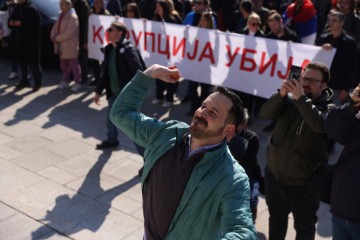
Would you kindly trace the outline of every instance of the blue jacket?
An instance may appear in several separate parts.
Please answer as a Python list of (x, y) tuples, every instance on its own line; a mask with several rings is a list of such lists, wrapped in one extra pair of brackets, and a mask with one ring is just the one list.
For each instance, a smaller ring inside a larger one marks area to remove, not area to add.
[[(250, 212), (249, 196), (250, 192), (248, 179), (243, 169), (232, 156), (224, 139), (221, 146), (216, 150), (206, 153), (201, 161), (195, 167), (185, 188), (174, 217), (170, 225), (165, 239), (183, 240), (194, 239), (200, 240), (227, 239), (257, 239)], [(110, 118), (112, 122), (138, 144), (145, 147), (145, 161), (142, 179), (142, 188), (146, 188), (146, 180), (152, 168), (160, 157), (179, 142), (188, 131), (189, 126), (185, 123), (173, 120), (164, 122), (148, 117), (138, 111), (154, 81), (155, 80), (139, 71), (118, 96), (110, 112)]]

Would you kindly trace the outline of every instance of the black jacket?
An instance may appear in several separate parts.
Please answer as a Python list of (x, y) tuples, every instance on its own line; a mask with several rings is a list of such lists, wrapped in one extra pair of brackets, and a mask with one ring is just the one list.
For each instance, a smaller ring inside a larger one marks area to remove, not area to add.
[(300, 43), (301, 43), (301, 41), (295, 32), (294, 32), (288, 28), (289, 27), (284, 26), (284, 35), (280, 37), (278, 37), (275, 33), (271, 32), (268, 33), (267, 38), (278, 40), (289, 41)]
[[(145, 65), (138, 50), (132, 45), (128, 39), (125, 39), (122, 43), (118, 43), (116, 47), (116, 57), (117, 75), (119, 82), (120, 89), (122, 90), (129, 81), (131, 80), (138, 70), (142, 71), (145, 69)], [(111, 49), (113, 49), (113, 45), (110, 43), (105, 47), (104, 52), (104, 61), (102, 65), (102, 71), (100, 79), (95, 91), (97, 94), (101, 95), (104, 89), (106, 89), (106, 95), (108, 99), (113, 94), (110, 88), (110, 79), (108, 73), (109, 58)]]
[(331, 76), (328, 86), (335, 90), (349, 90), (352, 86), (354, 82), (355, 75), (356, 57), (356, 51), (357, 47), (356, 42), (353, 38), (344, 32), (338, 37), (334, 39), (331, 33), (327, 33), (323, 34), (317, 39), (316, 44), (317, 46), (321, 46), (326, 43), (330, 43), (332, 47), (337, 49), (333, 60), (331, 65), (330, 72), (330, 78)]
[[(255, 34), (254, 36), (257, 37), (265, 37), (265, 35), (262, 30), (259, 29)], [(249, 35), (249, 29), (250, 28), (246, 27), (244, 29), (240, 31), (240, 34)]]
[(86, 0), (72, 0), (73, 6), (77, 15), (79, 23), (79, 42), (80, 48), (82, 48), (84, 44), (88, 42), (88, 21), (89, 15), (91, 10)]
[(329, 113), (326, 123), (326, 131), (331, 138), (336, 141), (345, 146), (339, 158), (336, 170), (333, 179), (333, 183), (331, 191), (331, 212), (335, 215), (355, 223), (360, 224), (360, 144), (360, 108), (353, 108), (349, 102), (333, 110)]

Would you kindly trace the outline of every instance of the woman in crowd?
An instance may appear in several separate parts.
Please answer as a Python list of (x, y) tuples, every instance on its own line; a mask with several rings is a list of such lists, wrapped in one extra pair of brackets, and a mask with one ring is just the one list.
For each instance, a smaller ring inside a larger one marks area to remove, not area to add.
[(60, 6), (61, 12), (52, 29), (51, 34), (51, 38), (54, 44), (55, 53), (59, 54), (60, 60), (60, 64), (62, 72), (62, 80), (57, 88), (62, 89), (69, 87), (69, 77), (70, 69), (74, 77), (75, 84), (71, 88), (72, 92), (77, 92), (81, 89), (80, 80), (80, 72), (81, 74), (80, 66), (78, 61), (79, 45), (79, 24), (77, 16), (72, 6), (71, 0), (60, 0)]
[(134, 2), (131, 2), (127, 4), (125, 8), (125, 12), (124, 16), (128, 18), (134, 18), (138, 19), (141, 18), (141, 13), (138, 5)]

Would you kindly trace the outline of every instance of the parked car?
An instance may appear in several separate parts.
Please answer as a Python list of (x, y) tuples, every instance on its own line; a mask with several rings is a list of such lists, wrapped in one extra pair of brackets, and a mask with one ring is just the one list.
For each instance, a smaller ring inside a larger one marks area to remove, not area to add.
[[(50, 36), (51, 30), (60, 12), (59, 4), (60, 0), (30, 0), (33, 4), (38, 10), (41, 16), (41, 26), (42, 30), (41, 35), (41, 59), (43, 63), (53, 62), (58, 60), (58, 57), (54, 55), (53, 46)], [(5, 0), (0, 0), (0, 6), (5, 3)]]

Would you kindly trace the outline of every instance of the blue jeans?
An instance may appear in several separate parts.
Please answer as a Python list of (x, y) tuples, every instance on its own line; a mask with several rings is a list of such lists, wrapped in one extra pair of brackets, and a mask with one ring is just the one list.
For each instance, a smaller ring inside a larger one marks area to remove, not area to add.
[(108, 107), (106, 119), (107, 135), (107, 141), (111, 143), (117, 142), (118, 134), (118, 130), (116, 126), (111, 122), (109, 115), (111, 109), (116, 99), (116, 97), (114, 96), (110, 96), (108, 99)]
[(334, 215), (332, 215), (332, 226), (333, 240), (360, 240), (360, 225), (349, 221), (343, 218), (338, 217)]

